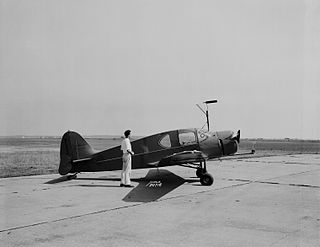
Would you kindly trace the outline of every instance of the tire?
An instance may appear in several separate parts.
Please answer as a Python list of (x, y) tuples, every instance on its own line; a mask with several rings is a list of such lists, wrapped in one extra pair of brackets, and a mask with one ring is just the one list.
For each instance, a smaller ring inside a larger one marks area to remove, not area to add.
[(204, 175), (202, 174), (205, 174), (204, 170), (200, 168), (198, 170), (197, 168), (196, 175), (196, 176), (200, 178)]
[(214, 180), (211, 174), (207, 173), (203, 174), (200, 178), (200, 181), (201, 185), (208, 186), (212, 185), (214, 181)]

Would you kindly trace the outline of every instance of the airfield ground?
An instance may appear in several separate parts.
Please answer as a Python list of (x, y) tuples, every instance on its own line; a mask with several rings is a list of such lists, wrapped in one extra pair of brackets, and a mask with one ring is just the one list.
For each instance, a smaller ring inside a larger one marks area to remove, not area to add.
[(313, 246), (320, 246), (320, 154), (292, 154), (264, 157), (257, 156), (249, 159), (234, 159), (221, 162), (208, 162), (208, 169), (215, 179), (213, 186), (201, 186), (193, 170), (180, 167), (170, 167), (157, 170), (133, 170), (133, 188), (119, 188), (119, 171), (84, 174), (79, 174), (76, 180), (68, 180), (55, 174), (7, 178), (0, 179), (0, 234), (1, 246), (234, 246), (238, 247), (259, 246)]

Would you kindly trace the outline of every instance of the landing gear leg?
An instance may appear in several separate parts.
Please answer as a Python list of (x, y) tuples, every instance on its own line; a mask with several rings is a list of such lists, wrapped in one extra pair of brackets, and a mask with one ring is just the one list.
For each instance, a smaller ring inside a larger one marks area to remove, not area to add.
[(200, 167), (202, 167), (197, 169), (196, 174), (200, 179), (200, 183), (205, 186), (209, 186), (213, 184), (214, 180), (211, 174), (208, 173), (206, 167), (206, 161), (204, 161), (203, 169), (202, 166), (202, 162), (200, 162)]
[(196, 172), (196, 176), (200, 178), (207, 172), (206, 169), (206, 163), (204, 160), (204, 165), (203, 167), (202, 162), (201, 160), (200, 165)]

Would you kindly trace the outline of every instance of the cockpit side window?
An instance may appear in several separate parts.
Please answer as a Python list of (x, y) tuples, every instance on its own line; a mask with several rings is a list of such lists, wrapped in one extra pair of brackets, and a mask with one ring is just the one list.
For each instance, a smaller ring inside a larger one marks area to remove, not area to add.
[(164, 148), (171, 148), (171, 143), (169, 134), (164, 135), (162, 138), (161, 138), (159, 142), (160, 146), (162, 146)]
[(179, 133), (179, 139), (180, 145), (188, 145), (197, 143), (195, 134), (193, 133), (195, 132), (181, 132), (183, 133)]

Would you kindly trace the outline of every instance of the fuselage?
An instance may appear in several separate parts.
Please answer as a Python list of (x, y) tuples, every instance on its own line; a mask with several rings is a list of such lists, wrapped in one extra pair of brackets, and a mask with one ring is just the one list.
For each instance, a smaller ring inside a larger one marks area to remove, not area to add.
[[(218, 158), (219, 157), (236, 153), (238, 148), (238, 142), (233, 131), (225, 131), (211, 132), (193, 128), (188, 129), (182, 129), (164, 132), (142, 138), (131, 142), (132, 148), (135, 154), (132, 158), (132, 169), (147, 168), (155, 166), (166, 166), (180, 164), (173, 159), (167, 162), (165, 158), (177, 154), (190, 151), (195, 151), (200, 152), (208, 159)], [(82, 160), (77, 160), (73, 161), (71, 172), (76, 172), (118, 170), (122, 168), (122, 153), (120, 145), (104, 151), (94, 153), (90, 156)], [(186, 162), (182, 160), (181, 163)]]

